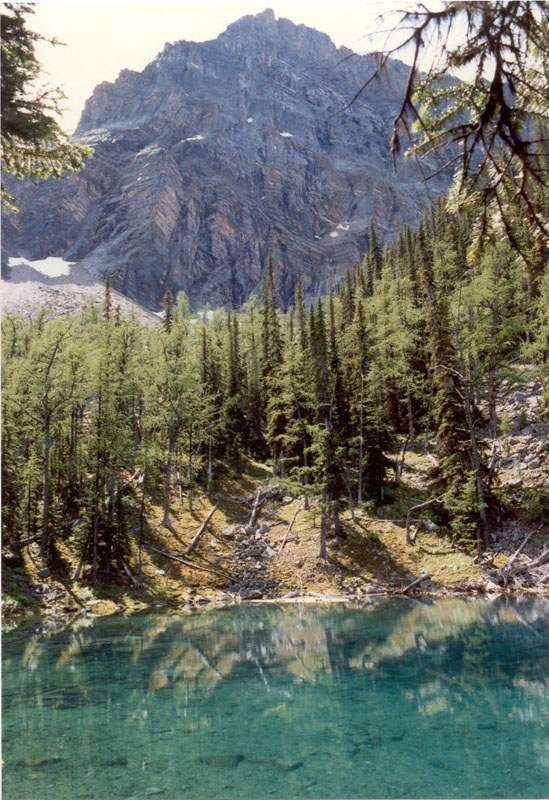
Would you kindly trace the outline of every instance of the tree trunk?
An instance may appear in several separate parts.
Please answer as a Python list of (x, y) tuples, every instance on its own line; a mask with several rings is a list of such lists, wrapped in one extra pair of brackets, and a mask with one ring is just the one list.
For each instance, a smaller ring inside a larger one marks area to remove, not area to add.
[(174, 434), (173, 423), (170, 427), (168, 446), (168, 457), (166, 471), (164, 494), (163, 515), (162, 525), (171, 530), (170, 513), (170, 498), (171, 476), (172, 459), (174, 443)]
[(213, 447), (213, 440), (211, 432), (209, 436), (208, 451), (208, 460), (207, 483), (207, 491), (210, 492), (212, 487), (213, 473), (213, 465), (212, 461)]
[(341, 537), (341, 533), (342, 529), (340, 516), (339, 513), (339, 508), (337, 500), (333, 503), (333, 514), (334, 530), (335, 534), (338, 539)]
[(409, 437), (410, 445), (413, 446), (415, 439), (415, 434), (413, 414), (411, 392), (408, 386), (407, 391), (407, 405), (408, 423)]
[(97, 547), (98, 543), (98, 533), (99, 511), (99, 491), (98, 478), (96, 475), (93, 524), (92, 555), (92, 582), (97, 584), (97, 559), (98, 551)]
[(359, 421), (359, 456), (358, 479), (357, 502), (359, 509), (362, 505), (363, 487), (363, 406), (364, 384), (364, 376), (362, 373), (361, 376), (360, 412)]
[(189, 432), (189, 512), (192, 513), (193, 509), (193, 434), (192, 423)]
[(430, 364), (429, 352), (428, 348), (426, 330), (423, 333), (423, 346), (425, 357), (425, 363), (428, 380), (429, 392), (427, 422), (425, 432), (425, 442), (424, 444), (426, 450), (429, 444), (429, 434), (430, 424), (434, 409), (434, 382), (433, 375)]
[(197, 544), (205, 531), (209, 522), (214, 514), (218, 507), (217, 503), (210, 511), (206, 518), (200, 527), (197, 533), (193, 539), (184, 551), (184, 555), (190, 554)]
[(145, 503), (146, 467), (143, 476), (142, 490), (139, 517), (139, 528), (138, 551), (138, 578), (140, 585), (142, 582), (142, 551), (145, 514)]
[(486, 507), (481, 475), (481, 464), (477, 441), (472, 414), (470, 382), (467, 377), (464, 356), (460, 338), (459, 317), (456, 327), (456, 344), (459, 356), (460, 366), (462, 372), (463, 392), (466, 418), (468, 427), (471, 446), (471, 458), (473, 466), (479, 506), (480, 523), (477, 535), (477, 547), (479, 556), (488, 545), (488, 526), (486, 514)]
[(327, 524), (327, 511), (326, 507), (327, 497), (326, 487), (324, 486), (322, 490), (322, 496), (321, 501), (322, 505), (321, 510), (320, 544), (319, 557), (325, 561), (327, 561), (327, 548), (326, 544)]
[(491, 432), (494, 440), (497, 436), (496, 394), (497, 366), (496, 354), (497, 340), (497, 332), (499, 324), (499, 299), (496, 297), (492, 306), (491, 340), (488, 377), (488, 404)]
[(355, 516), (355, 510), (353, 498), (350, 484), (347, 469), (344, 465), (343, 476), (344, 480), (348, 494), (351, 519), (354, 523), (356, 521)]
[(40, 556), (42, 561), (46, 563), (48, 551), (49, 496), (50, 494), (50, 449), (51, 445), (50, 430), (50, 416), (48, 410), (45, 417), (44, 440), (45, 445), (44, 450), (44, 497), (43, 508), (42, 531), (40, 547)]
[(400, 484), (401, 481), (401, 477), (404, 464), (405, 456), (409, 440), (409, 435), (404, 442), (397, 458), (397, 462), (395, 472), (395, 481)]

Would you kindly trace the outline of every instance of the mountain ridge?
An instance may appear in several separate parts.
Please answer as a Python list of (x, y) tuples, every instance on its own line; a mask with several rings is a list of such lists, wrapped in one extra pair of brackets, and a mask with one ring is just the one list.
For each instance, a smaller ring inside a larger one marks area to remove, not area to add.
[(326, 34), (279, 17), (269, 10), (234, 21), (217, 39), (200, 43), (181, 41), (168, 44), (142, 72), (123, 70), (114, 83), (100, 83), (86, 103), (74, 139), (93, 146), (96, 154), (81, 172), (35, 186), (16, 187), (22, 212), (4, 223), (4, 242), (7, 255), (36, 259), (54, 255), (79, 264), (100, 280), (109, 272), (114, 288), (151, 308), (158, 309), (166, 289), (185, 291), (193, 309), (207, 305), (237, 307), (253, 292), (259, 292), (261, 271), (270, 252), (275, 260), (281, 303), (290, 303), (298, 273), (309, 296), (322, 293), (341, 276), (346, 265), (359, 262), (368, 246), (368, 224), (373, 217), (381, 239), (391, 237), (397, 216), (402, 224), (419, 222), (424, 204), (447, 188), (449, 179), (439, 175), (429, 196), (416, 165), (402, 162), (395, 176), (389, 151), (391, 125), (409, 69), (396, 60), (389, 65), (386, 76), (345, 111), (341, 111), (374, 68), (374, 56), (349, 57), (351, 50), (336, 47)]

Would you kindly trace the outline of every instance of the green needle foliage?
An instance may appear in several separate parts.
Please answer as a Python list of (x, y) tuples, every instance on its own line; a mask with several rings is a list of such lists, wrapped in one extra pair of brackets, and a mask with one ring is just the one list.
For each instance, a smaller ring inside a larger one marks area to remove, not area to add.
[[(63, 173), (78, 170), (82, 167), (83, 160), (91, 156), (93, 152), (90, 148), (74, 144), (59, 126), (54, 115), (58, 113), (64, 96), (61, 89), (45, 87), (39, 83), (41, 68), (35, 54), (35, 43), (43, 37), (29, 30), (26, 24), (26, 16), (34, 12), (31, 4), (3, 3), (1, 18), (1, 109), (2, 121), (1, 144), (2, 171), (18, 178), (59, 178)], [(16, 201), (4, 185), (2, 191), (2, 204), (12, 211), (17, 211)], [(54, 39), (51, 44), (60, 44)]]

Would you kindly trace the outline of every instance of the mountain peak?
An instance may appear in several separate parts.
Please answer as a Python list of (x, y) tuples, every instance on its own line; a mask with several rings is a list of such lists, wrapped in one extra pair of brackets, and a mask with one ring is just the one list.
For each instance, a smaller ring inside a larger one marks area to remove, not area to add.
[(329, 36), (303, 24), (297, 24), (288, 19), (281, 17), (276, 19), (273, 9), (267, 8), (263, 12), (253, 15), (244, 16), (228, 26), (224, 33), (220, 35), (219, 40), (239, 44), (245, 39), (247, 46), (264, 45), (266, 39), (278, 48), (289, 49), (301, 49), (309, 51), (311, 56), (318, 55), (323, 58), (336, 49)]
[[(259, 292), (261, 270), (270, 252), (274, 258), (281, 301), (291, 303), (297, 272), (308, 295), (324, 294), (348, 264), (360, 263), (368, 246), (368, 226), (373, 217), (380, 238), (390, 238), (396, 217), (403, 224), (415, 224), (422, 215), (421, 203), (430, 199), (412, 162), (402, 166), (394, 177), (389, 146), (392, 122), (402, 101), (407, 73), (393, 68), (388, 80), (373, 84), (346, 113), (339, 113), (371, 72), (372, 62), (368, 55), (340, 63), (342, 54), (326, 34), (275, 15), (270, 9), (239, 19), (215, 40), (200, 43), (180, 41), (168, 46), (142, 73), (123, 71), (115, 82), (100, 85), (87, 102), (77, 131), (81, 141), (93, 146), (96, 154), (81, 172), (36, 186), (28, 182), (18, 190), (20, 213), (3, 227), (6, 253), (34, 260), (55, 256), (79, 263), (100, 279), (108, 272), (114, 288), (152, 308), (158, 308), (166, 290), (186, 292), (192, 307), (223, 305), (236, 308), (254, 291)], [(442, 175), (430, 191), (445, 190), (447, 183)]]

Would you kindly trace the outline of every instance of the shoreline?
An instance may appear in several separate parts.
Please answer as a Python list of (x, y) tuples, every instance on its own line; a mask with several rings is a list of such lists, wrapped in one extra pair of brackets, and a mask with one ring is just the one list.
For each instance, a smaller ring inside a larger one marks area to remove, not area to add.
[(65, 623), (58, 630), (65, 629), (77, 618), (122, 617), (129, 618), (146, 614), (174, 614), (184, 616), (199, 612), (208, 612), (243, 606), (328, 605), (334, 604), (355, 606), (370, 605), (370, 601), (376, 600), (401, 598), (421, 603), (424, 598), (432, 600), (459, 599), (468, 600), (479, 599), (494, 600), (501, 597), (549, 597), (549, 587), (530, 587), (504, 588), (485, 590), (454, 586), (444, 586), (434, 590), (404, 592), (400, 590), (372, 592), (359, 596), (355, 593), (337, 594), (306, 592), (302, 594), (288, 593), (279, 597), (245, 599), (238, 596), (221, 598), (213, 596), (197, 595), (194, 601), (183, 604), (166, 601), (141, 602), (139, 606), (127, 607), (109, 600), (93, 600), (91, 604), (69, 609), (57, 607), (51, 608), (47, 614), (43, 609), (12, 613), (2, 613), (2, 630), (7, 633), (27, 623), (46, 624), (52, 628), (57, 628), (59, 623)]

